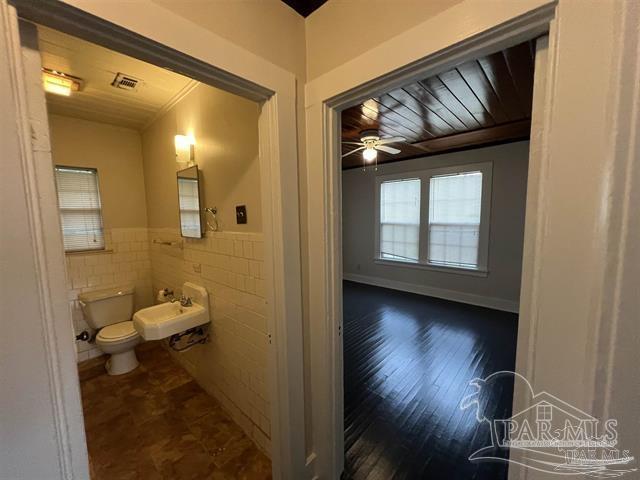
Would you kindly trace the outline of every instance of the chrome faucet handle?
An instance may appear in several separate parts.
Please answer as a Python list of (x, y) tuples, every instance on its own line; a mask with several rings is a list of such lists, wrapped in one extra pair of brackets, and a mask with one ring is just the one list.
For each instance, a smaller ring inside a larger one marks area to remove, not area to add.
[(192, 300), (190, 297), (185, 297), (183, 294), (180, 299), (180, 302), (181, 306), (185, 307), (189, 307), (193, 305)]

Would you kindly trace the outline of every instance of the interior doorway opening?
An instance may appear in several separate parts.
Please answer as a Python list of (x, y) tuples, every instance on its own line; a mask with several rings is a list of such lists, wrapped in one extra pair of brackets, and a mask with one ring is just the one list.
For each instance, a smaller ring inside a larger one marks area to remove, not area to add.
[[(341, 111), (342, 266), (344, 402), (344, 470), (346, 478), (429, 478), (434, 475), (467, 478), (507, 478), (507, 462), (480, 465), (469, 458), (493, 439), (491, 428), (477, 421), (475, 409), (463, 404), (478, 389), (471, 383), (499, 371), (515, 371), (519, 305), (527, 195), (536, 38), (453, 65), (412, 82), (365, 99)], [(509, 418), (513, 402), (513, 377), (483, 389), (480, 401), (489, 417)]]
[[(286, 283), (285, 279), (299, 271), (299, 258), (283, 255), (284, 237), (288, 246), (298, 248), (298, 235), (290, 227), (290, 216), (297, 219), (297, 182), (295, 166), (295, 148), (287, 139), (294, 132), (278, 133), (278, 126), (291, 120), (289, 110), (294, 104), (290, 74), (264, 65), (254, 71), (256, 59), (248, 58), (243, 75), (264, 80), (265, 87), (235, 74), (237, 67), (227, 65), (226, 71), (214, 66), (221, 50), (226, 55), (233, 45), (209, 50), (206, 56), (212, 65), (61, 2), (35, 7), (32, 3), (15, 1), (7, 12), (15, 58), (10, 72), (20, 79), (16, 107), (22, 126), (37, 125), (37, 132), (18, 138), (24, 151), (20, 159), (32, 182), (37, 182), (39, 188), (30, 192), (30, 206), (36, 210), (36, 236), (44, 243), (37, 252), (39, 262), (48, 266), (39, 282), (43, 285), (43, 302), (55, 305), (41, 320), (46, 331), (47, 358), (55, 409), (56, 433), (64, 449), (59, 452), (63, 471), (71, 469), (79, 475), (86, 475), (87, 462), (78, 389), (78, 373), (71, 366), (75, 361), (72, 341), (68, 341), (69, 320), (66, 308), (59, 308), (61, 298), (65, 298), (64, 261), (56, 201), (55, 185), (48, 148), (48, 133), (36, 36), (22, 35), (18, 38), (18, 16), (27, 23), (34, 22), (109, 48), (160, 67), (181, 72), (190, 77), (258, 103), (258, 131), (262, 218), (266, 226), (263, 244), (255, 251), (266, 259), (264, 266), (266, 307), (263, 312), (267, 333), (267, 359), (262, 367), (272, 370), (265, 385), (271, 400), (266, 406), (271, 422), (270, 429), (273, 477), (295, 476), (304, 468), (303, 441), (292, 441), (293, 436), (304, 438), (304, 428), (293, 430), (281, 427), (302, 423), (302, 402), (293, 400), (302, 396), (302, 375), (297, 363), (293, 368), (290, 359), (296, 356), (301, 338), (299, 325), (286, 319), (291, 315), (299, 318), (300, 299), (299, 286)], [(177, 243), (163, 240), (160, 245)], [(275, 94), (280, 94), (279, 101), (275, 102)], [(174, 148), (174, 138), (168, 142)], [(274, 194), (281, 187), (284, 191)]]
[[(266, 304), (264, 241), (258, 132), (259, 105), (255, 102), (49, 28), (36, 25), (51, 145), (51, 150), (66, 265), (68, 299), (73, 320), (90, 469), (93, 478), (112, 478), (129, 474), (149, 478), (163, 474), (182, 479), (186, 475), (206, 476), (218, 471), (237, 477), (247, 471), (271, 479), (268, 377), (268, 342)], [(242, 208), (244, 215), (237, 219), (236, 208)], [(218, 452), (235, 452), (223, 459)], [(23, 23), (25, 34), (34, 29)]]

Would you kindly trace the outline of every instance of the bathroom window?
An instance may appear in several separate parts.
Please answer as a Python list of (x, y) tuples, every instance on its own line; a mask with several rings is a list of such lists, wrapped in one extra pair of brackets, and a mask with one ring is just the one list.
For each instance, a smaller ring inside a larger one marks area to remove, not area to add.
[(105, 246), (100, 196), (98, 182), (98, 174), (96, 169), (88, 168), (55, 166), (55, 175), (59, 208), (65, 252), (73, 252), (95, 250), (103, 250)]

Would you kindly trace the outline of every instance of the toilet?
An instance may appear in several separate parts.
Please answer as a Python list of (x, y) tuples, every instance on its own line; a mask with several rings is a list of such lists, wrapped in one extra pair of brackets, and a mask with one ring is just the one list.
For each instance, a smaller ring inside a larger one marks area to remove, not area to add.
[(139, 365), (134, 348), (141, 342), (141, 338), (134, 328), (132, 319), (134, 304), (133, 296), (134, 292), (134, 287), (120, 287), (81, 293), (78, 297), (86, 321), (91, 328), (99, 330), (96, 339), (96, 344), (99, 349), (110, 356), (106, 364), (106, 370), (109, 375), (119, 375), (127, 373), (133, 370)]

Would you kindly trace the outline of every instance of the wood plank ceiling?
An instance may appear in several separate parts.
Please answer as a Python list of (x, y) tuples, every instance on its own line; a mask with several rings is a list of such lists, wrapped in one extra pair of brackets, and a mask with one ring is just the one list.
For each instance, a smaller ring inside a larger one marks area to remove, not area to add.
[(292, 8), (303, 17), (307, 17), (308, 16), (323, 5), (328, 0), (281, 0)]
[[(460, 65), (452, 69), (368, 100), (342, 112), (342, 141), (359, 141), (361, 132), (370, 129), (378, 130), (380, 137), (400, 136), (406, 138), (405, 142), (393, 143), (388, 145), (400, 149), (401, 153), (394, 155), (378, 151), (377, 163), (397, 161), (467, 148), (529, 138), (530, 130), (535, 48), (532, 40)], [(342, 158), (342, 169), (364, 166), (361, 151)], [(342, 155), (354, 149), (354, 145), (342, 144)]]

